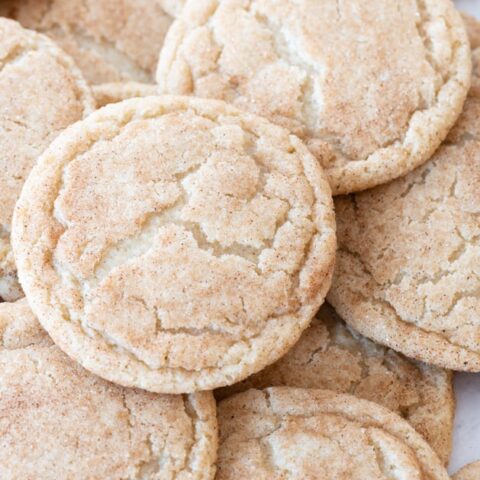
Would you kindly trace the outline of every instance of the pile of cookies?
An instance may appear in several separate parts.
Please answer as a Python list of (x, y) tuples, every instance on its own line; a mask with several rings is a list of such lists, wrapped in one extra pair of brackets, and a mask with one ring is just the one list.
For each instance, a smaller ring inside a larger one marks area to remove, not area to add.
[[(450, 370), (480, 371), (480, 22), (461, 16), (449, 0), (0, 0), (0, 299), (0, 478), (6, 480), (119, 479), (299, 479), (449, 479), (446, 469), (451, 448), (454, 402)], [(475, 464), (455, 478), (479, 478)]]

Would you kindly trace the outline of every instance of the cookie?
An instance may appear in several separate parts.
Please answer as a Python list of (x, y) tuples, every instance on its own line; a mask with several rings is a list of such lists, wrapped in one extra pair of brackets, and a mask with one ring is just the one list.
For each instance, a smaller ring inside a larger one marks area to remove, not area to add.
[(475, 462), (466, 466), (459, 471), (453, 476), (453, 480), (476, 480), (480, 479), (480, 462)]
[(289, 386), (293, 387), (327, 389), (340, 393), (347, 393), (381, 404), (406, 419), (428, 442), (444, 463), (448, 462), (451, 450), (454, 408), (454, 399), (450, 372), (410, 360), (389, 349), (373, 343), (349, 328), (328, 304), (325, 304), (295, 346), (279, 361), (240, 383), (216, 391), (215, 396), (220, 399), (251, 388), (261, 389), (273, 386)]
[(462, 16), (466, 27), (472, 50), (472, 70), (473, 74), (471, 83), (470, 94), (480, 96), (480, 27), (480, 23), (477, 19), (462, 12)]
[(7, 479), (86, 479), (110, 479), (141, 478), (146, 480), (183, 478), (188, 479), (213, 479), (217, 445), (216, 406), (211, 392), (174, 396), (160, 395), (113, 385), (87, 372), (55, 346), (40, 326), (25, 301), (0, 304), (0, 477)]
[(172, 15), (179, 14), (184, 0), (6, 0), (0, 6), (0, 14), (17, 20), (26, 27), (46, 34), (56, 42), (73, 58), (90, 84), (131, 80), (143, 82), (153, 82), (154, 72), (158, 58), (158, 53), (163, 43), (165, 35), (172, 21)]
[(448, 480), (449, 476), (436, 455), (418, 433), (404, 420), (377, 404), (351, 396), (323, 390), (277, 387), (264, 390), (250, 390), (224, 400), (218, 405), (218, 418), (220, 434), (216, 480), (271, 479), (287, 478), (291, 480), (319, 479), (326, 480), (344, 480), (399, 478), (425, 480)]
[(56, 136), (68, 125), (80, 119), (94, 109), (93, 97), (80, 73), (70, 58), (46, 37), (22, 28), (18, 23), (7, 19), (0, 19), (0, 145), (3, 153), (0, 161), (0, 299), (11, 302), (23, 295), (16, 276), (16, 268), (10, 246), (10, 227), (14, 206), (26, 178), (36, 159)]
[(280, 358), (298, 339), (322, 303), (330, 284), (336, 247), (333, 204), (327, 179), (313, 156), (297, 137), (259, 117), (246, 114), (222, 102), (185, 97), (150, 97), (132, 99), (105, 107), (65, 131), (40, 158), (22, 193), (15, 214), (13, 236), (19, 275), (33, 311), (54, 340), (66, 353), (94, 373), (116, 383), (162, 393), (184, 393), (215, 388), (239, 381)]
[(98, 85), (94, 85), (92, 88), (98, 108), (105, 106), (111, 103), (116, 103), (128, 99), (136, 97), (144, 97), (158, 94), (156, 85), (136, 82), (114, 82)]
[(329, 299), (337, 311), (348, 323), (365, 336), (414, 358), (449, 369), (471, 371), (480, 371), (480, 328), (477, 320), (480, 314), (479, 278), (480, 232), (478, 221), (480, 213), (480, 97), (476, 90), (472, 90), (461, 117), (444, 144), (427, 164), (401, 179), (369, 191), (336, 200), (339, 248), (335, 275)]
[(434, 0), (397, 2), (392, 0), (373, 1), (357, 0), (346, 2), (299, 0), (189, 0), (179, 17), (170, 29), (161, 52), (157, 72), (157, 79), (162, 93), (186, 94), (225, 100), (285, 127), (304, 140), (326, 170), (334, 194), (344, 194), (369, 188), (403, 175), (425, 162), (440, 144), (459, 115), (470, 84), (471, 61), (468, 41), (461, 17), (449, 0)]

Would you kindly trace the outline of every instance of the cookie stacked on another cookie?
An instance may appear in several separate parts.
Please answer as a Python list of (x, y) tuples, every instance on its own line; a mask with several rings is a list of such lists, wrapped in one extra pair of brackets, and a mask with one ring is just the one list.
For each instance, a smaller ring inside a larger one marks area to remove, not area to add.
[(65, 127), (91, 113), (95, 107), (93, 96), (86, 82), (70, 57), (45, 36), (22, 28), (15, 22), (5, 19), (0, 19), (0, 142), (2, 153), (0, 160), (0, 300), (13, 301), (23, 296), (16, 274), (16, 268), (10, 244), (11, 221), (15, 204), (25, 181), (38, 156)]
[[(376, 341), (423, 361), (455, 370), (480, 371), (480, 329), (477, 322), (480, 315), (479, 277), (480, 232), (479, 228), (480, 182), (480, 98), (478, 88), (472, 88), (461, 116), (444, 143), (428, 163), (406, 176), (391, 183), (359, 194), (335, 199), (339, 240), (336, 273), (328, 299), (347, 322), (363, 334)], [(476, 49), (473, 56), (475, 64), (480, 49)], [(475, 68), (473, 85), (479, 83)]]
[(51, 340), (38, 323), (24, 299), (15, 303), (0, 303), (0, 478), (5, 479), (124, 479), (181, 478), (187, 480), (208, 480), (213, 478), (217, 446), (217, 427), (214, 398), (210, 392), (201, 392), (190, 395), (157, 395), (134, 389), (126, 389), (104, 381), (86, 371), (66, 356)]
[(454, 406), (454, 398), (450, 372), (406, 358), (361, 336), (346, 325), (329, 305), (325, 304), (297, 343), (282, 359), (258, 373), (237, 384), (217, 390), (215, 396), (219, 400), (251, 388), (262, 389), (269, 387), (285, 386), (309, 389), (326, 389), (341, 393), (348, 393), (380, 404), (406, 419), (429, 443), (446, 465), (451, 452)]
[[(325, 0), (4, 0), (0, 12), (20, 22), (0, 18), (0, 138), (4, 143), (4, 169), (0, 176), (0, 296), (4, 300), (26, 299), (0, 306), (0, 478), (13, 479), (273, 479), (448, 480), (445, 468), (451, 449), (454, 399), (450, 372), (440, 367), (480, 371), (477, 295), (478, 286), (478, 146), (480, 25), (466, 18), (473, 54), (468, 42), (464, 21), (449, 0), (332, 2)], [(212, 388), (218, 401), (219, 445)], [(340, 316), (323, 301), (327, 295)]]
[(344, 194), (369, 188), (403, 175), (425, 162), (433, 154), (459, 115), (470, 83), (470, 49), (462, 20), (450, 0), (396, 1), (376, 1), (354, 0), (339, 2), (327, 0), (189, 0), (169, 31), (158, 63), (157, 78), (161, 92), (221, 99), (265, 117), (287, 128), (304, 140), (326, 171), (334, 194)]
[(336, 246), (333, 207), (329, 184), (315, 159), (299, 139), (259, 117), (244, 113), (222, 102), (184, 97), (148, 97), (133, 99), (105, 107), (65, 131), (39, 159), (16, 207), (13, 234), (19, 274), (31, 307), (56, 343), (86, 368), (110, 381), (164, 393), (185, 393), (233, 384), (278, 359), (296, 342), (324, 300), (331, 281)]
[(123, 81), (138, 81), (152, 83), (158, 55), (166, 33), (174, 17), (181, 11), (183, 0), (1, 0), (0, 5), (0, 15), (15, 19), (26, 28), (36, 30), (46, 35), (56, 42), (65, 52), (73, 58), (89, 83), (94, 84)]
[(323, 390), (277, 387), (264, 390), (250, 390), (220, 402), (218, 409), (220, 432), (217, 480), (240, 480), (254, 478), (286, 478), (294, 480), (312, 479), (370, 479), (403, 478), (425, 480), (447, 480), (449, 476), (438, 458), (428, 445), (414, 429), (394, 414), (376, 404), (347, 395), (342, 395)]

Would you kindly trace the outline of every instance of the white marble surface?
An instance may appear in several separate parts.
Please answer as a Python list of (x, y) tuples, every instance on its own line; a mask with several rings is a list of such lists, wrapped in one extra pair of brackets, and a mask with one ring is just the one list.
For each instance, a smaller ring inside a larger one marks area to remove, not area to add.
[[(457, 373), (454, 380), (457, 405), (456, 407), (455, 426), (453, 444), (453, 450), (451, 458), (449, 472), (454, 473), (464, 465), (480, 459), (480, 374), (475, 374)], [(480, 19), (480, 0), (455, 0), (458, 8)]]
[(480, 0), (455, 0), (455, 3), (458, 7), (461, 10), (477, 17), (478, 18), (480, 18)]
[(464, 465), (476, 460), (480, 459), (480, 374), (456, 373), (454, 381), (457, 405), (456, 409), (455, 428), (453, 442), (453, 450), (449, 469), (452, 474)]

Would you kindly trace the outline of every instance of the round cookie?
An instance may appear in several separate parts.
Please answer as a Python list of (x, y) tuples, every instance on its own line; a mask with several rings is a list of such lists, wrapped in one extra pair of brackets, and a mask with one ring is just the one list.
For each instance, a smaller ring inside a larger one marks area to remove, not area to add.
[(92, 89), (98, 109), (111, 103), (116, 103), (128, 99), (136, 97), (143, 97), (157, 95), (158, 89), (156, 85), (136, 82), (116, 82), (112, 83), (108, 83), (93, 86)]
[(179, 14), (184, 0), (5, 0), (0, 4), (0, 14), (18, 20), (23, 26), (46, 34), (56, 42), (73, 58), (85, 76), (88, 82), (94, 84), (127, 80), (134, 80), (142, 82), (152, 82), (160, 50), (166, 33), (172, 22), (172, 15)]
[(277, 387), (264, 390), (250, 390), (224, 400), (218, 405), (219, 445), (216, 480), (275, 479), (303, 480), (308, 479), (337, 480), (403, 478), (411, 480), (448, 480), (449, 476), (436, 455), (418, 433), (406, 421), (379, 405), (348, 395), (337, 394), (326, 390), (315, 390)]
[(474, 462), (464, 467), (453, 476), (453, 480), (480, 480), (480, 462)]
[(304, 388), (328, 389), (340, 393), (348, 393), (380, 404), (407, 420), (427, 441), (445, 464), (448, 463), (451, 449), (454, 409), (454, 397), (450, 372), (418, 362), (412, 361), (389, 349), (373, 343), (352, 330), (346, 325), (329, 305), (325, 304), (295, 346), (277, 362), (240, 383), (215, 391), (215, 397), (220, 399), (251, 388), (261, 389), (274, 386), (286, 386)]
[(174, 396), (153, 394), (139, 390), (123, 388), (107, 382), (87, 372), (55, 346), (40, 326), (24, 300), (13, 304), (7, 303), (0, 304), (0, 478), (34, 478), (40, 480), (67, 478), (72, 480), (89, 478), (110, 479), (141, 478), (146, 480), (183, 478), (187, 480), (213, 479), (217, 445), (216, 406), (211, 392)]
[(345, 321), (367, 337), (417, 359), (453, 370), (480, 371), (480, 297), (478, 293), (480, 288), (480, 228), (478, 222), (480, 211), (480, 97), (474, 88), (466, 102), (461, 117), (444, 144), (428, 163), (405, 177), (367, 192), (336, 199), (339, 250), (335, 274), (329, 300)]
[(11, 301), (20, 298), (23, 294), (16, 276), (16, 268), (10, 245), (11, 220), (15, 204), (25, 180), (36, 159), (57, 135), (61, 131), (70, 124), (80, 119), (94, 109), (93, 97), (80, 73), (70, 58), (45, 36), (22, 28), (19, 24), (11, 20), (0, 18), (0, 147), (3, 152), (0, 161), (0, 300)]
[(13, 231), (15, 253), (21, 281), (33, 310), (59, 347), (95, 374), (125, 386), (134, 386), (162, 393), (184, 393), (215, 388), (239, 381), (280, 358), (298, 339), (319, 308), (330, 285), (336, 246), (334, 213), (330, 189), (324, 173), (302, 142), (285, 130), (221, 102), (190, 97), (150, 97), (133, 99), (104, 107), (66, 130), (41, 157), (25, 186), (17, 206)]
[(470, 50), (462, 19), (449, 0), (433, 0), (398, 2), (390, 0), (335, 2), (328, 0), (208, 0), (203, 2), (188, 0), (182, 12), (170, 29), (161, 52), (157, 72), (157, 79), (162, 93), (185, 94), (225, 100), (241, 108), (263, 116), (288, 129), (304, 140), (326, 170), (334, 194), (348, 193), (372, 187), (403, 175), (428, 160), (445, 137), (459, 115), (470, 84), (471, 68)]

